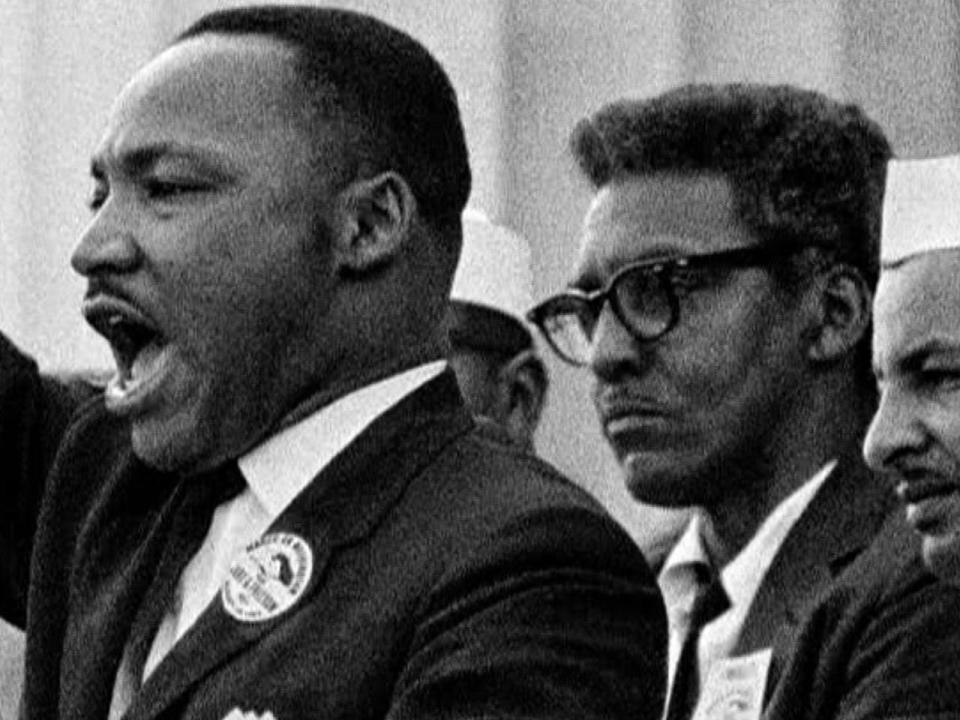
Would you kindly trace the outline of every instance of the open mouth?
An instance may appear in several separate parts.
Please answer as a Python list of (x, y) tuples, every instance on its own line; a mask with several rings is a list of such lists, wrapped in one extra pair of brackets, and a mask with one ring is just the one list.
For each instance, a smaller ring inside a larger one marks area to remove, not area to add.
[(100, 296), (86, 302), (83, 309), (84, 316), (90, 325), (109, 342), (117, 367), (117, 374), (107, 389), (107, 398), (115, 403), (128, 403), (141, 396), (150, 388), (155, 385), (164, 364), (166, 341), (158, 326), (150, 317), (125, 301), (110, 297)]

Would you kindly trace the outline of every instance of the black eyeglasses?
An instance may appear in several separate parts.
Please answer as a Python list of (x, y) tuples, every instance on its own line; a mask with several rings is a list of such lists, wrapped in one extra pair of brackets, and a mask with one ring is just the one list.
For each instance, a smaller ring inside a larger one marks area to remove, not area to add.
[(695, 289), (700, 281), (695, 275), (705, 270), (772, 265), (783, 261), (800, 250), (795, 248), (772, 247), (764, 245), (655, 261), (642, 261), (630, 264), (619, 270), (602, 289), (589, 292), (571, 289), (547, 299), (528, 312), (527, 319), (537, 327), (551, 347), (561, 359), (575, 366), (588, 365), (595, 327), (607, 301), (617, 318), (638, 341), (648, 342), (657, 340), (676, 326), (679, 316), (678, 291)]

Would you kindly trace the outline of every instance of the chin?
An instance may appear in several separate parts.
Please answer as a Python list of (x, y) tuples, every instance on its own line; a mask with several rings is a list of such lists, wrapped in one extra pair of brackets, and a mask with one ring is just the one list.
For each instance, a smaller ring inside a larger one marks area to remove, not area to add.
[(188, 427), (177, 425), (171, 427), (169, 423), (134, 423), (131, 433), (132, 449), (138, 459), (151, 468), (165, 472), (188, 472), (198, 469), (204, 454), (202, 448), (202, 434), (193, 426)]
[(923, 558), (926, 565), (935, 575), (943, 581), (960, 587), (960, 532), (955, 532), (945, 536), (936, 536), (924, 535), (922, 544)]
[(698, 479), (699, 475), (696, 468), (682, 463), (676, 456), (666, 457), (659, 453), (633, 453), (624, 457), (621, 462), (628, 491), (638, 501), (652, 505), (677, 508), (708, 504), (709, 499), (704, 492), (712, 486)]

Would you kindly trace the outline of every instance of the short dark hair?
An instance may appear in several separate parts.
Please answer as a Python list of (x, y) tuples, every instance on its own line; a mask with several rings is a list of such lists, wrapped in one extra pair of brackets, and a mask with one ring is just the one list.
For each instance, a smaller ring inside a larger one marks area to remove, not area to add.
[(892, 150), (882, 130), (856, 105), (836, 102), (819, 93), (786, 85), (734, 84), (690, 84), (646, 100), (623, 100), (607, 105), (575, 127), (569, 144), (582, 171), (596, 188), (625, 177), (663, 172), (720, 174), (730, 182), (740, 218), (761, 243), (783, 243), (795, 247), (815, 247), (858, 269), (872, 289), (879, 275), (879, 237), (885, 169)]
[(206, 33), (233, 35), (255, 34), (275, 39), (296, 51), (297, 71), (312, 98), (326, 120), (334, 109), (351, 127), (352, 173), (363, 169), (371, 174), (391, 170), (401, 175), (412, 188), (422, 219), (439, 227), (459, 226), (460, 216), (470, 192), (471, 180), (467, 149), (456, 94), (448, 77), (436, 59), (414, 38), (374, 18), (346, 10), (300, 5), (248, 6), (207, 13), (177, 37), (175, 43)]

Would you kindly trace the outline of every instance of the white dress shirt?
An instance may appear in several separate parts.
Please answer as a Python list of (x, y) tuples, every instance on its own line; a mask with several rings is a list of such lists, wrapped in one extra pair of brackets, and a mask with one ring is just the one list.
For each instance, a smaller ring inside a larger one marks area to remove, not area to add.
[[(772, 562), (790, 531), (835, 466), (837, 461), (831, 461), (777, 506), (766, 518), (750, 541), (720, 572), (720, 579), (730, 601), (730, 607), (702, 629), (698, 644), (699, 676), (706, 679), (711, 664), (719, 658), (728, 657), (736, 644), (751, 604)], [(691, 520), (684, 533), (668, 556), (658, 578), (668, 615), (669, 641), (669, 685), (671, 689), (680, 651), (688, 629), (689, 615), (697, 588), (693, 566), (700, 564), (712, 565), (705, 538), (706, 520), (698, 513)]]
[(233, 559), (262, 534), (303, 489), (353, 440), (380, 415), (416, 389), (441, 373), (447, 365), (444, 360), (417, 367), (362, 388), (320, 409), (293, 425), (285, 428), (239, 458), (238, 465), (248, 485), (239, 495), (217, 507), (202, 545), (181, 574), (173, 605), (161, 623), (144, 667), (143, 679), (147, 678), (174, 644), (186, 633), (218, 593), (228, 574)]

